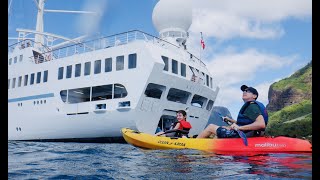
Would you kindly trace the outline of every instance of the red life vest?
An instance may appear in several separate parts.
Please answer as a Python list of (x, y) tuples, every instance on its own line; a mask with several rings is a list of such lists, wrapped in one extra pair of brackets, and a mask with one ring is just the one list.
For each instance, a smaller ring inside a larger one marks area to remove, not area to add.
[(192, 127), (190, 123), (186, 121), (182, 120), (178, 122), (180, 123), (180, 125), (178, 129), (183, 130), (190, 130)]

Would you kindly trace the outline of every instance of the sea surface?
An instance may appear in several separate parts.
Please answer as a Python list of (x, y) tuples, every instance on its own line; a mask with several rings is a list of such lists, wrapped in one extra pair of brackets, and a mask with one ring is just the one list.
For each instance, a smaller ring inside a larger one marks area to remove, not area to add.
[(144, 150), (128, 144), (110, 143), (90, 143), (36, 142), (14, 142), (8, 141), (8, 179), (115, 179), (202, 179), (251, 179), (255, 180), (264, 179), (312, 179), (312, 153), (306, 153), (290, 154), (286, 153), (250, 154), (223, 154), (207, 153), (195, 150)]

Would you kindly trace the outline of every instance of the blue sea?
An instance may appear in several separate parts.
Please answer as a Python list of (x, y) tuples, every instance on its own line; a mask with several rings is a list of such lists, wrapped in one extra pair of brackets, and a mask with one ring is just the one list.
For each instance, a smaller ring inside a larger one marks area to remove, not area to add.
[(14, 142), (8, 141), (8, 179), (115, 179), (202, 179), (252, 179), (256, 180), (263, 179), (312, 179), (312, 153), (306, 153), (290, 154), (286, 153), (251, 154), (223, 154), (207, 153), (195, 150), (144, 150), (128, 144), (112, 143), (90, 143), (36, 142)]

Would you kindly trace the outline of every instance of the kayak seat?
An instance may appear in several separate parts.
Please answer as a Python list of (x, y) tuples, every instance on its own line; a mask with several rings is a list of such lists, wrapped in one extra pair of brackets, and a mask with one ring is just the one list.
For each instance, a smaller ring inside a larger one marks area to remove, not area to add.
[(171, 129), (173, 130), (169, 130), (165, 131), (164, 135), (165, 134), (169, 134), (170, 132), (170, 136), (166, 136), (169, 137), (179, 137), (179, 138), (184, 136), (188, 137), (189, 131), (189, 130)]

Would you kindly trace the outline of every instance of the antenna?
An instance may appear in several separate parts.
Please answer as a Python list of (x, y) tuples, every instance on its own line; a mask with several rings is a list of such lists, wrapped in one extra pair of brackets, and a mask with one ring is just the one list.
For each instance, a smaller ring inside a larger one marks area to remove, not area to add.
[(44, 9), (45, 3), (46, 0), (39, 0), (39, 2), (36, 0), (34, 0), (35, 3), (38, 9), (36, 26), (35, 37), (35, 42), (38, 42), (36, 43), (35, 44), (35, 48), (40, 49), (42, 44), (43, 46), (44, 44), (44, 27), (43, 16), (44, 12), (50, 12), (67, 13), (74, 13), (95, 14), (99, 14), (95, 12), (85, 11), (79, 11), (61, 10), (50, 10)]

